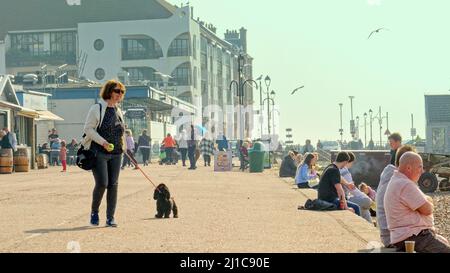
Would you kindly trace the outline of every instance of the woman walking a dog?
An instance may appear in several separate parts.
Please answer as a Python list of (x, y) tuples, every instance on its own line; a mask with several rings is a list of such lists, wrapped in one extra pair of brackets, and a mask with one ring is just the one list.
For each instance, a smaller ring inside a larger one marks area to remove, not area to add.
[(101, 88), (99, 102), (91, 107), (88, 113), (84, 129), (86, 135), (83, 145), (86, 149), (90, 149), (96, 151), (96, 160), (94, 168), (92, 170), (95, 181), (95, 187), (93, 193), (90, 224), (94, 226), (99, 226), (99, 208), (105, 191), (107, 191), (107, 199), (106, 227), (117, 227), (114, 217), (116, 208), (119, 176), (121, 168), (122, 154), (126, 151), (126, 146), (124, 136), (125, 129), (122, 112), (117, 105), (123, 100), (126, 90), (124, 85), (118, 81), (114, 80), (110, 80)]

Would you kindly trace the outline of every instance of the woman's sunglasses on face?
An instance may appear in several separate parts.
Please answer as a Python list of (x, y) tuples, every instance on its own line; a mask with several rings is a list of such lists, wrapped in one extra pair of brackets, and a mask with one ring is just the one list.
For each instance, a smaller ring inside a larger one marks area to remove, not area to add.
[(122, 94), (122, 96), (125, 92), (125, 91), (119, 88), (115, 88), (114, 90), (113, 88), (113, 92), (117, 94)]

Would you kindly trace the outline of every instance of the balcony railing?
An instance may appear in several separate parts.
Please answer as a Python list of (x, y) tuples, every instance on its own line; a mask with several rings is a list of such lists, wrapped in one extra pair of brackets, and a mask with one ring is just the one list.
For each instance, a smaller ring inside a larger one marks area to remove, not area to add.
[(6, 52), (6, 67), (19, 67), (36, 66), (40, 66), (41, 64), (56, 65), (68, 64), (69, 65), (76, 65), (76, 53), (59, 53), (43, 52), (38, 55), (33, 55), (29, 52), (25, 52), (17, 50), (10, 50)]
[(162, 52), (155, 51), (139, 52), (134, 52), (123, 50), (122, 51), (122, 60), (138, 60), (157, 59), (163, 57)]

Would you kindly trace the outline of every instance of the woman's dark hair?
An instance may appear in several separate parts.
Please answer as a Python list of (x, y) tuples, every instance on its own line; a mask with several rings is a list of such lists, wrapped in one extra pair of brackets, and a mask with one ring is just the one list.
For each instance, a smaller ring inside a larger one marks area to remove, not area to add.
[(349, 163), (351, 163), (355, 161), (356, 157), (354, 153), (352, 152), (347, 152), (347, 155), (348, 153), (350, 160), (349, 158)]
[(336, 162), (339, 163), (347, 161), (347, 163), (350, 159), (350, 157), (348, 153), (346, 152), (339, 152), (336, 159)]
[(311, 165), (311, 161), (315, 158), (314, 154), (310, 153), (306, 154), (306, 155), (304, 159), (303, 164), (306, 164), (309, 168), (313, 167)]
[(105, 83), (100, 92), (100, 96), (103, 100), (107, 100), (111, 99), (112, 94), (114, 91), (114, 89), (119, 88), (124, 92), (124, 96), (126, 92), (126, 89), (124, 85), (120, 82), (116, 80), (110, 80), (106, 83)]

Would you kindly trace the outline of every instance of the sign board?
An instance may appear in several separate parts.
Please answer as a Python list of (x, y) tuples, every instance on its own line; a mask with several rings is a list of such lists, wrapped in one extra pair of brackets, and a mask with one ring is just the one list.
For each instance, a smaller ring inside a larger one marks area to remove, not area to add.
[(219, 152), (215, 151), (214, 154), (214, 171), (217, 172), (227, 172), (232, 171), (232, 152), (230, 151), (225, 151), (227, 152), (221, 151)]
[(125, 114), (126, 118), (133, 119), (144, 119), (146, 117), (146, 113), (144, 109), (128, 109)]

